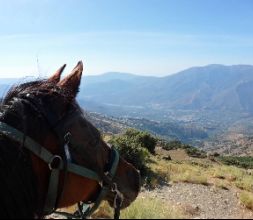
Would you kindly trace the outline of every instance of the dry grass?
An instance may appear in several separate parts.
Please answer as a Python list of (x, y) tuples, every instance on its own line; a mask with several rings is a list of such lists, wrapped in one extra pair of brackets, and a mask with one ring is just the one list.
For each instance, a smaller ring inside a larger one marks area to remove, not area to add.
[(239, 197), (241, 204), (242, 204), (249, 209), (253, 210), (253, 193), (250, 193), (245, 191), (241, 193)]
[[(236, 187), (242, 190), (248, 191), (253, 193), (253, 176), (247, 173), (246, 169), (238, 168), (233, 166), (219, 165), (215, 163), (211, 163), (206, 160), (178, 161), (167, 161), (160, 158), (154, 158), (152, 159), (156, 162), (150, 164), (150, 168), (153, 172), (162, 177), (168, 181), (175, 182), (184, 182), (188, 183), (197, 184), (207, 185), (211, 184), (223, 189), (228, 189), (231, 187)], [(154, 179), (154, 185), (159, 183)]]
[(183, 211), (178, 208), (172, 206), (168, 204), (161, 200), (152, 198), (144, 197), (139, 197), (129, 208), (125, 209), (122, 213), (122, 218), (125, 219), (180, 219), (185, 218), (187, 217), (183, 215)]
[(224, 166), (216, 166), (212, 168), (211, 173), (212, 177), (214, 178), (223, 179), (224, 184), (226, 181), (227, 185), (228, 185), (236, 187), (242, 190), (247, 190), (245, 191), (253, 192), (253, 176), (248, 174), (247, 173), (245, 169), (243, 169), (231, 166), (227, 166), (223, 165)]
[(91, 219), (109, 219), (113, 218), (113, 210), (109, 205), (107, 202), (102, 202), (98, 209), (99, 210), (97, 210), (93, 213), (91, 217), (93, 218)]
[(213, 167), (210, 171), (211, 176), (214, 178), (223, 179), (227, 180), (231, 182), (233, 182), (242, 178), (246, 175), (246, 174), (245, 170), (231, 166), (222, 165), (216, 166), (218, 165), (214, 166)]
[(216, 179), (213, 181), (213, 185), (218, 188), (225, 190), (229, 190), (230, 185), (231, 186), (229, 182), (225, 180)]
[(190, 160), (190, 158), (186, 152), (184, 151), (186, 150), (180, 149), (176, 150), (174, 150), (168, 151), (169, 155), (171, 156), (172, 160), (184, 161), (185, 160)]
[[(167, 203), (164, 203), (163, 201), (156, 198), (147, 197), (142, 195), (143, 196), (139, 196), (137, 200), (129, 207), (124, 210), (121, 211), (121, 219), (184, 219), (188, 217), (184, 215), (184, 211), (180, 208), (172, 206)], [(95, 218), (112, 218), (113, 214), (112, 210), (107, 203), (104, 202), (101, 206), (99, 210), (92, 216)]]
[(204, 175), (202, 176), (198, 173), (187, 171), (185, 172), (180, 174), (174, 175), (173, 180), (173, 182), (178, 183), (176, 182), (181, 182), (194, 184), (209, 185), (208, 181), (207, 176)]
[(151, 165), (151, 169), (157, 174), (167, 178), (169, 180), (173, 182), (185, 182), (195, 184), (199, 184), (208, 185), (208, 177), (206, 174), (206, 169), (195, 164), (194, 165), (189, 162), (177, 163), (179, 162), (168, 162), (161, 159), (155, 161), (157, 162)]
[(245, 176), (239, 179), (235, 182), (235, 186), (239, 188), (240, 189), (245, 190), (249, 192), (253, 192), (253, 177), (251, 176), (245, 175)]

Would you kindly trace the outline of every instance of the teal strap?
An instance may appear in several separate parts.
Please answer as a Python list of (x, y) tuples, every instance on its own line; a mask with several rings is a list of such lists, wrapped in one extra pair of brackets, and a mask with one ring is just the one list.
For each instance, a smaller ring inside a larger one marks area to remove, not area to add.
[(115, 148), (111, 149), (114, 151), (115, 155), (114, 161), (110, 171), (109, 171), (111, 176), (114, 177), (116, 173), (118, 167), (119, 161), (120, 155), (119, 157), (119, 153)]
[(101, 181), (101, 179), (98, 174), (91, 170), (72, 163), (68, 163), (67, 165), (67, 169), (68, 171), (76, 174), (80, 176), (88, 178), (96, 181), (99, 182)]
[[(33, 140), (30, 137), (26, 136), (24, 144), (25, 147), (41, 159), (48, 164), (51, 163), (51, 162), (54, 157), (54, 155), (49, 152), (49, 151)], [(98, 181), (100, 183), (101, 179), (95, 172), (91, 170), (72, 163), (69, 163), (67, 169), (68, 171), (87, 178)], [(7, 123), (0, 122), (0, 132), (7, 136), (15, 141), (22, 143), (23, 141), (24, 134), (18, 130), (6, 124)], [(59, 169), (62, 170), (63, 168), (63, 162), (61, 162)]]
[(53, 169), (51, 172), (48, 189), (48, 191), (45, 204), (44, 210), (45, 214), (50, 214), (55, 211), (55, 207), (57, 199), (58, 192), (59, 178), (60, 170), (57, 169)]
[[(24, 146), (33, 153), (41, 159), (47, 163), (50, 163), (51, 159), (52, 161), (53, 156), (50, 152), (40, 145), (30, 138), (31, 137), (26, 136), (25, 139)], [(15, 141), (22, 143), (23, 142), (24, 134), (18, 130), (6, 124), (7, 123), (0, 122), (0, 129), (1, 133), (14, 140)], [(63, 167), (63, 164), (62, 165)]]

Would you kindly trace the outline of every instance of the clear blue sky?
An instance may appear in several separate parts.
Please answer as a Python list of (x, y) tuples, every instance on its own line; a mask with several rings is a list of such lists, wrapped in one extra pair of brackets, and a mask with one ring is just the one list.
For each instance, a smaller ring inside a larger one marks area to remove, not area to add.
[(118, 71), (149, 75), (167, 75), (189, 67), (217, 63), (229, 65), (234, 64), (253, 64), (253, 1), (249, 0), (122, 0), (14, 0), (7, 1), (0, 0), (0, 77), (19, 77), (28, 75), (41, 76), (46, 76), (63, 64), (67, 62), (69, 71), (77, 61), (81, 59), (85, 62), (85, 74), (98, 74), (110, 71)]

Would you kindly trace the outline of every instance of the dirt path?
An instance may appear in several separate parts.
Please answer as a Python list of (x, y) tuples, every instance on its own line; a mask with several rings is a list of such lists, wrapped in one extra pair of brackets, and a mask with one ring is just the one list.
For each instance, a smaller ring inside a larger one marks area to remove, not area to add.
[(172, 184), (173, 185), (163, 187), (159, 189), (152, 191), (147, 191), (142, 193), (142, 196), (149, 196), (161, 199), (182, 208), (185, 212), (190, 218), (203, 219), (243, 219), (253, 219), (253, 212), (241, 206), (237, 197), (237, 192), (234, 190), (226, 190), (215, 188), (211, 186), (207, 186), (191, 184), (182, 183)]

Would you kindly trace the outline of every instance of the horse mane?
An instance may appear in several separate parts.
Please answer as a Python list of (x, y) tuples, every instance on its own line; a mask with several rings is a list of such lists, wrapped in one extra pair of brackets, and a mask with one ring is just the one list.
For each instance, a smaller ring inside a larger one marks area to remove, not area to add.
[[(33, 172), (32, 164), (29, 152), (22, 147), (22, 144), (13, 141), (2, 134), (0, 134), (0, 205), (0, 214), (1, 218), (34, 218), (37, 212), (39, 213), (37, 206), (38, 202), (37, 185), (35, 176)], [(0, 106), (0, 121), (11, 123), (12, 127), (17, 123), (16, 119), (21, 116), (22, 112), (23, 112), (22, 105), (17, 104), (12, 109), (12, 100), (21, 92), (26, 90), (27, 88), (37, 86), (43, 82), (41, 81), (36, 81), (32, 82), (26, 83), (17, 86), (13, 86), (2, 100)], [(20, 127), (20, 125), (16, 127)]]
[[(28, 217), (32, 218), (41, 216), (43, 207), (39, 207), (41, 202), (37, 190), (37, 181), (33, 170), (30, 152), (24, 148), (22, 143), (18, 143), (13, 141), (2, 134), (0, 134), (0, 207), (0, 216), (8, 218), (24, 218)], [(38, 87), (44, 85), (43, 92), (49, 92), (53, 85), (49, 83), (45, 83), (45, 80), (38, 80), (12, 86), (0, 103), (0, 121), (4, 122), (12, 126), (26, 134), (26, 124), (28, 120), (28, 117), (35, 117), (26, 112), (24, 105), (19, 101), (14, 99), (19, 97), (20, 94), (38, 92)], [(36, 112), (36, 117), (41, 118), (40, 112)], [(34, 133), (38, 133), (35, 128)]]

